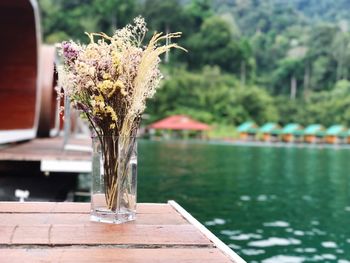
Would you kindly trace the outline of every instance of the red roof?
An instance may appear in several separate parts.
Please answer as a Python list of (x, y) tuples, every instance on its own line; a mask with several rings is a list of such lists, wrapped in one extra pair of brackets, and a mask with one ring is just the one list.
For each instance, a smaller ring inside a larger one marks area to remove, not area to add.
[(202, 123), (192, 119), (184, 115), (175, 115), (171, 116), (156, 122), (150, 125), (149, 128), (154, 129), (159, 129), (178, 130), (190, 130), (203, 131), (208, 130), (211, 128), (206, 124)]

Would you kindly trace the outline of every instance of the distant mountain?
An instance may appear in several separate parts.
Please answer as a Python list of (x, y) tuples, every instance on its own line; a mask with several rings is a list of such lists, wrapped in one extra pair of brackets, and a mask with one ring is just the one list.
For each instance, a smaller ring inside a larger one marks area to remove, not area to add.
[[(332, 21), (349, 20), (350, 18), (350, 0), (290, 0), (292, 1), (287, 1), (292, 3), (295, 8), (301, 12), (306, 16), (314, 20)], [(275, 0), (281, 2), (287, 2), (282, 0)]]
[(295, 25), (303, 26), (309, 24), (313, 24), (321, 22), (328, 22), (333, 23), (342, 21), (343, 23), (350, 20), (350, 0), (212, 0), (212, 3), (215, 10), (220, 13), (229, 13), (233, 14), (235, 19), (241, 30), (244, 34), (249, 35), (253, 34), (257, 31), (278, 33), (284, 30), (288, 27)]

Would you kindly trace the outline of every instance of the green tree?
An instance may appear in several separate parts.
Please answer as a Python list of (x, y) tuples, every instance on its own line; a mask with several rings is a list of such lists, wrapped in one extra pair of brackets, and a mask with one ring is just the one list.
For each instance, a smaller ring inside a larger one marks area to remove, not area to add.
[(249, 71), (253, 66), (255, 62), (251, 59), (251, 49), (249, 43), (243, 39), (235, 39), (235, 35), (230, 26), (225, 20), (217, 16), (213, 16), (204, 21), (199, 32), (190, 37), (187, 43), (189, 51), (188, 57), (188, 61), (191, 68), (197, 68), (206, 65), (216, 65), (222, 68), (223, 70), (239, 75), (241, 74), (241, 65), (244, 60), (245, 66), (245, 72)]
[(274, 73), (274, 78), (275, 94), (289, 94), (290, 99), (295, 99), (297, 95), (298, 85), (303, 79), (303, 62), (301, 59), (287, 58), (280, 61), (278, 67)]
[(59, 41), (66, 40), (68, 36), (74, 39), (79, 39), (85, 42), (88, 40), (84, 34), (85, 31), (102, 31), (111, 34), (117, 27), (121, 27), (130, 22), (135, 15), (136, 0), (53, 0), (39, 0), (39, 5), (41, 9), (42, 18), (42, 22), (44, 26), (44, 33), (45, 39), (51, 42), (55, 40)]
[(155, 100), (153, 100), (148, 109), (148, 113), (152, 116), (161, 117), (176, 113), (188, 114), (200, 120), (210, 123), (238, 124), (248, 119), (252, 119), (260, 123), (267, 121), (274, 121), (278, 119), (278, 112), (273, 102), (273, 98), (263, 89), (253, 86), (241, 87), (237, 79), (229, 75), (221, 73), (218, 67), (205, 67), (200, 73), (191, 73), (183, 69), (178, 69), (171, 72), (171, 75), (167, 75), (163, 87), (159, 90)]
[(336, 78), (338, 80), (343, 79), (347, 79), (348, 77), (348, 69), (347, 65), (349, 65), (350, 61), (350, 34), (346, 32), (338, 32), (335, 37), (331, 46), (332, 54), (337, 63)]

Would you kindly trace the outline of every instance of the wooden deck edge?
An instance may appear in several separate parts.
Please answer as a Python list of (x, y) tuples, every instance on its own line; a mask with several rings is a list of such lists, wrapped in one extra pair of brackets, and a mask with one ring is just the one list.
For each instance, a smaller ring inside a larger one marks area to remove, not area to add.
[(92, 169), (91, 165), (91, 161), (79, 160), (52, 160), (45, 159), (41, 160), (40, 170), (43, 172), (67, 172), (74, 173), (72, 172), (79, 173), (90, 173)]
[(216, 245), (216, 247), (232, 260), (236, 263), (248, 263), (244, 260), (230, 248), (218, 238), (211, 232), (202, 224), (190, 214), (176, 202), (172, 200), (169, 200), (168, 203), (170, 205), (179, 213), (190, 223), (193, 225), (212, 242)]
[(36, 134), (36, 130), (33, 128), (31, 129), (27, 129), (7, 130), (0, 130), (0, 144), (5, 144), (13, 142), (22, 141), (23, 141), (35, 138)]

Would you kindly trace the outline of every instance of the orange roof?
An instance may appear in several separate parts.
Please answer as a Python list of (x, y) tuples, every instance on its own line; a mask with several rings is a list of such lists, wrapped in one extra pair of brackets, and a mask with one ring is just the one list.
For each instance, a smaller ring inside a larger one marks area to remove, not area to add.
[(183, 115), (174, 115), (172, 116), (171, 116), (156, 122), (148, 126), (149, 128), (154, 129), (159, 129), (180, 130), (190, 130), (203, 131), (208, 130), (211, 128), (206, 124), (202, 123), (192, 119), (187, 116)]

